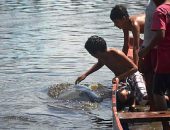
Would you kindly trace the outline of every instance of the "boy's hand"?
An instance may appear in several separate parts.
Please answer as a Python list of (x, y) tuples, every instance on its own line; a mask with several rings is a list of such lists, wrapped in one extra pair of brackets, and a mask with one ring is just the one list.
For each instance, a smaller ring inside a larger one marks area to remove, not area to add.
[(84, 73), (83, 75), (82, 75), (76, 79), (75, 84), (78, 84), (79, 83), (87, 77)]

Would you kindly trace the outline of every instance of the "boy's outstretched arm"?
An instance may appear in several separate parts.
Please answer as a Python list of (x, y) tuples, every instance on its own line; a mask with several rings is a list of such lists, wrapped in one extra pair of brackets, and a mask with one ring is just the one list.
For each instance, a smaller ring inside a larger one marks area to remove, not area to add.
[(90, 74), (98, 70), (105, 65), (99, 61), (95, 64), (88, 70), (83, 74), (76, 79), (75, 84), (77, 84), (83, 80)]

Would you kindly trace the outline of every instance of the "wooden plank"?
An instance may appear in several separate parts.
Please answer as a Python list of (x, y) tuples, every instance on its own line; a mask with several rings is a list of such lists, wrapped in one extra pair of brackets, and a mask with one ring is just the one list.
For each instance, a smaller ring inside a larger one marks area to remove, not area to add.
[(129, 123), (146, 122), (151, 122), (166, 121), (170, 121), (170, 111), (159, 111), (155, 112), (120, 112), (119, 111), (118, 116), (122, 123), (123, 122)]
[(112, 90), (112, 106), (113, 118), (113, 122), (112, 120), (113, 124), (113, 130), (123, 130), (123, 129), (118, 116), (117, 114), (116, 101), (116, 91), (118, 87), (118, 83), (117, 81), (114, 85), (113, 83)]

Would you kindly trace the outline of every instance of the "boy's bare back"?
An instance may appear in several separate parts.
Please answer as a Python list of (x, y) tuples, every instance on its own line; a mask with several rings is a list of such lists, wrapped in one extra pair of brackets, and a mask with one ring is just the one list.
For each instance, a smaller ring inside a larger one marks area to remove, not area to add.
[(109, 48), (111, 49), (107, 49), (107, 51), (102, 54), (101, 57), (98, 58), (99, 62), (100, 61), (110, 69), (116, 76), (121, 74), (131, 69), (132, 68), (136, 68), (136, 65), (121, 51), (114, 48)]

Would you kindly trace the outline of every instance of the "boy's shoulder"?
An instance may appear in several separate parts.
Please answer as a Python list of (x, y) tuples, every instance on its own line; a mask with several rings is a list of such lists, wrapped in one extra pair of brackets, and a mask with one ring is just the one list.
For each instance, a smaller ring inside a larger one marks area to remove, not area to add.
[(109, 47), (108, 52), (115, 53), (120, 53), (123, 52), (118, 49), (114, 48), (110, 48)]
[(132, 26), (134, 26), (138, 25), (139, 26), (144, 24), (145, 22), (145, 14), (143, 13), (141, 14), (139, 14), (131, 16), (130, 18), (132, 22)]
[(124, 54), (125, 53), (120, 50), (115, 48), (109, 48), (108, 51), (110, 53), (121, 56), (127, 56)]

